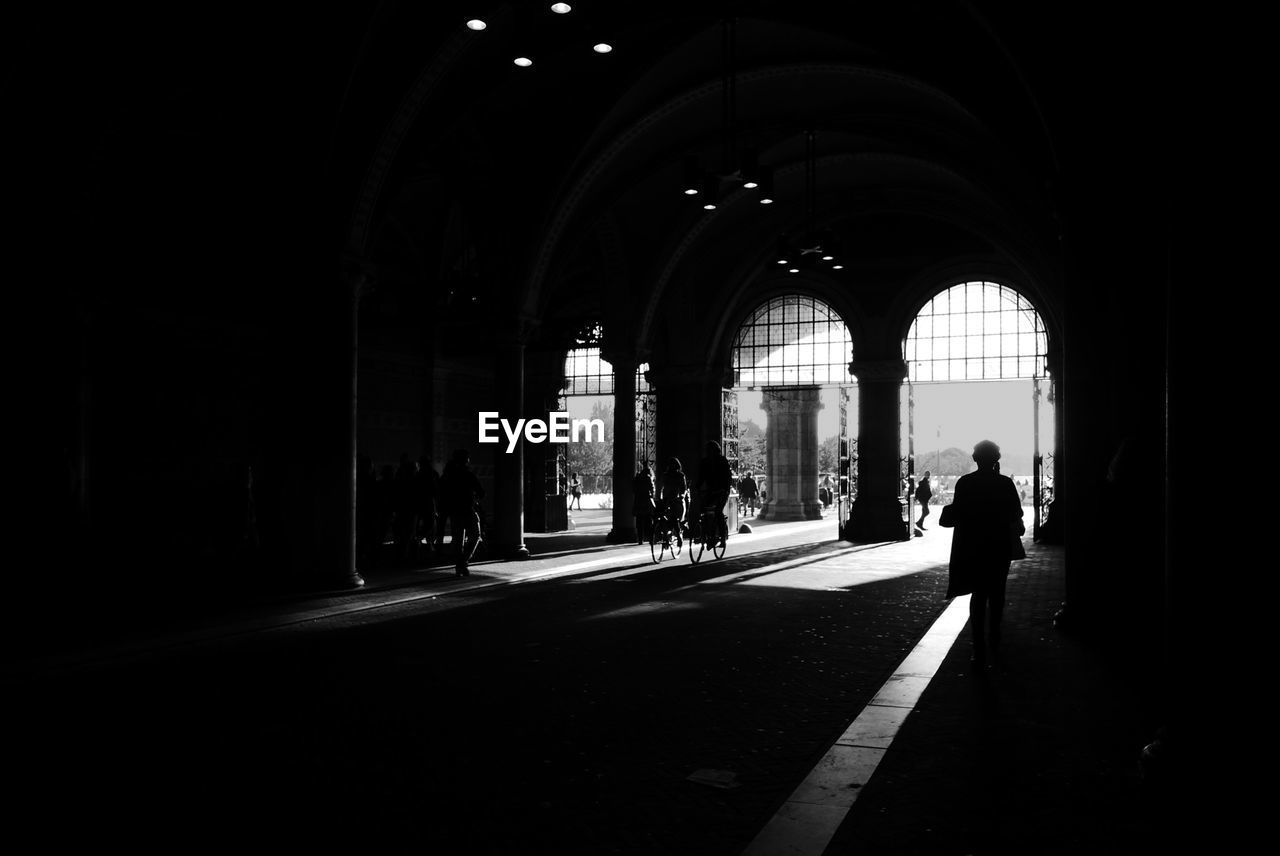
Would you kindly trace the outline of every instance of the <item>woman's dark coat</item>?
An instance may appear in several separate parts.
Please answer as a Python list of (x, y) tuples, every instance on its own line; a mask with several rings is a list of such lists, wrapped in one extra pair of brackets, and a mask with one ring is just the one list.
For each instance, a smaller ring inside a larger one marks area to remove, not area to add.
[(995, 579), (1006, 574), (1014, 554), (1014, 539), (1025, 531), (1022, 521), (1022, 508), (1016, 487), (1011, 479), (986, 468), (959, 478), (955, 488), (953, 502), (946, 508), (940, 524), (955, 528), (951, 549), (948, 597), (971, 593), (977, 589), (985, 588)]

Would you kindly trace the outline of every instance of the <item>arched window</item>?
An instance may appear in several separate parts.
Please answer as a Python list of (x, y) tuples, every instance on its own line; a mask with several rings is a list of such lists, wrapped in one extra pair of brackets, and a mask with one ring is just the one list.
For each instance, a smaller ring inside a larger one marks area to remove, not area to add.
[(788, 295), (770, 300), (755, 311), (740, 327), (732, 352), (733, 387), (760, 387), (851, 383), (848, 366), (852, 358), (852, 341), (846, 324), (830, 306), (809, 296)]
[(911, 382), (945, 382), (967, 380), (993, 380), (1044, 377), (1047, 339), (1043, 323), (1038, 312), (1019, 292), (1005, 285), (979, 281), (959, 284), (940, 292), (922, 307), (908, 333), (904, 347)]

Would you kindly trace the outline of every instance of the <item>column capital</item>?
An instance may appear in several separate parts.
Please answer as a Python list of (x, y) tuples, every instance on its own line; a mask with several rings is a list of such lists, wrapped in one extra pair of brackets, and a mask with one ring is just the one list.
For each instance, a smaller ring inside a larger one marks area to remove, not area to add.
[(905, 360), (854, 360), (849, 365), (849, 372), (855, 376), (859, 383), (901, 383), (908, 375), (908, 366)]
[(620, 348), (614, 349), (605, 347), (601, 351), (601, 357), (617, 370), (621, 366), (627, 366), (633, 372), (640, 362), (633, 350), (626, 348)]
[(818, 387), (800, 387), (771, 390), (766, 390), (761, 402), (761, 409), (770, 414), (800, 414), (812, 412), (823, 409), (824, 405), (820, 401)]
[(1048, 349), (1045, 355), (1045, 363), (1050, 375), (1056, 379), (1061, 378), (1061, 373), (1063, 362), (1063, 355), (1061, 347), (1054, 346)]

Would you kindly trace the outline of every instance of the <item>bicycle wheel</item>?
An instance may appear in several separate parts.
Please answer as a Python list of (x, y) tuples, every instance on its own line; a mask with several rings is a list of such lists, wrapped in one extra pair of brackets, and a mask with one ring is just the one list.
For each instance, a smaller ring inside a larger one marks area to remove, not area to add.
[(651, 558), (654, 563), (659, 563), (661, 562), (665, 544), (662, 532), (664, 528), (659, 524), (655, 523), (650, 538)]
[(712, 550), (716, 559), (722, 558), (726, 552), (727, 544), (717, 538)]
[(704, 542), (699, 528), (695, 528), (690, 534), (689, 545), (689, 556), (692, 563), (697, 564), (701, 560), (704, 549)]

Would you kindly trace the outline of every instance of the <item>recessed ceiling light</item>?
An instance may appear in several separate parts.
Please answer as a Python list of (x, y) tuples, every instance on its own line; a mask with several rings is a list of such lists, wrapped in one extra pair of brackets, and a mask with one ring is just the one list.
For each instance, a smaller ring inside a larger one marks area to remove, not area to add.
[(696, 188), (689, 187), (691, 188), (687, 188), (683, 191), (685, 195), (689, 195), (690, 196), (699, 194)]
[(758, 187), (758, 183), (754, 181), (749, 180), (743, 183), (744, 188), (751, 189)]
[(528, 58), (524, 57), (519, 57), (514, 60), (514, 64), (520, 67), (528, 67), (532, 65), (532, 60)]
[(566, 14), (572, 10), (571, 4), (559, 2), (551, 5), (551, 10), (558, 14)]
[(779, 259), (778, 258), (777, 263), (778, 264), (784, 265), (788, 263), (788, 259)]
[(788, 273), (794, 274), (799, 272), (799, 268), (790, 268)]
[(599, 43), (593, 46), (593, 50), (598, 53), (605, 54), (611, 52), (613, 49), (611, 45), (606, 43)]
[(839, 270), (843, 269), (844, 265), (834, 265), (833, 268), (835, 270)]
[(821, 258), (825, 261), (832, 261), (834, 257), (830, 255), (825, 255)]
[(470, 29), (476, 31), (480, 31), (486, 29), (487, 25), (483, 20), (477, 19), (471, 19), (466, 22), (466, 26)]
[(759, 200), (759, 204), (772, 204), (773, 200), (772, 198), (764, 197)]
[(716, 204), (709, 202), (702, 207), (706, 210), (712, 210), (716, 209)]

